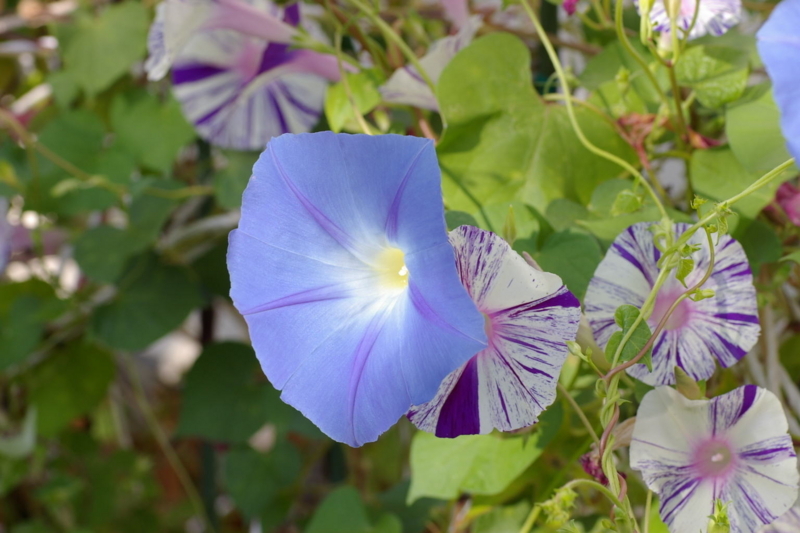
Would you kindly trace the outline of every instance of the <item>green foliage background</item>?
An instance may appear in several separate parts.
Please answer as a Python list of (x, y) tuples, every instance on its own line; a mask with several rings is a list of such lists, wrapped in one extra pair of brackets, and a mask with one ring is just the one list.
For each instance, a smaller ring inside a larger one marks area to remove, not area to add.
[[(147, 83), (142, 68), (153, 5), (135, 0), (81, 3), (66, 17), (42, 16), (0, 36), (4, 42), (40, 43), (50, 35), (58, 40), (56, 49), (39, 46), (25, 57), (0, 56), (3, 131), (0, 135), (0, 195), (9, 199), (28, 240), (17, 247), (0, 291), (0, 530), (12, 533), (101, 533), (202, 531), (204, 515), (219, 532), (267, 531), (321, 533), (518, 532), (532, 507), (569, 479), (586, 476), (577, 460), (590, 449), (591, 438), (563, 396), (535, 426), (511, 435), (495, 434), (444, 440), (419, 432), (404, 419), (377, 442), (356, 450), (330, 441), (280, 398), (263, 376), (245, 337), (227, 334), (224, 322), (232, 317), (225, 258), (227, 240), (256, 154), (219, 150), (198, 139), (170, 93), (170, 82)], [(580, 299), (611, 240), (631, 223), (659, 220), (658, 210), (619, 166), (586, 150), (575, 134), (537, 41), (528, 34), (486, 30), (444, 70), (435, 90), (442, 112), (422, 115), (437, 133), (448, 225), (473, 224), (508, 235), (511, 205), (515, 247), (558, 275)], [(690, 182), (685, 197), (672, 197), (670, 215), (689, 221), (692, 194), (719, 201), (737, 193), (788, 157), (780, 131), (777, 110), (757, 56), (752, 36), (734, 29), (721, 39), (704, 38), (687, 48), (675, 70), (695, 143), (684, 144), (663, 121), (666, 110), (656, 90), (610, 28), (589, 16), (601, 29), (584, 26), (580, 34), (585, 68), (572, 82), (588, 97), (577, 109), (578, 122), (591, 143), (639, 168), (645, 153), (658, 176), (665, 161), (681, 164)], [(796, 168), (736, 206), (730, 229), (748, 252), (763, 303), (783, 305), (777, 286), (797, 284), (796, 261), (800, 232), (780, 211), (770, 209), (778, 183), (798, 175)], [(388, 75), (378, 65), (329, 88), (320, 129), (359, 132), (353, 106), (379, 131), (420, 134), (418, 110), (384, 104), (377, 89)], [(448, 31), (441, 12), (421, 5), (391, 2), (388, 11), (401, 35), (418, 51)], [(188, 337), (201, 355), (177, 383), (162, 383), (147, 353), (166, 335)], [(591, 371), (571, 357), (560, 378), (584, 411), (595, 416), (600, 406)], [(590, 493), (576, 510), (576, 531), (602, 531), (608, 505)], [(717, 394), (744, 380), (742, 367), (719, 371), (707, 388)], [(6, 105), (42, 85), (53, 92), (20, 115)], [(796, 378), (798, 336), (788, 335), (780, 355)], [(627, 383), (625, 417), (632, 416), (646, 386)], [(653, 61), (649, 66), (662, 92), (672, 91), (667, 69)], [(2, 20), (47, 4), (7, 2)], [(630, 494), (643, 502), (645, 489), (634, 473), (628, 472)], [(653, 126), (641, 139), (623, 117)], [(637, 32), (638, 17), (629, 9), (625, 24)], [(77, 278), (66, 282), (63, 264), (70, 263)], [(650, 533), (666, 531), (654, 514)]]

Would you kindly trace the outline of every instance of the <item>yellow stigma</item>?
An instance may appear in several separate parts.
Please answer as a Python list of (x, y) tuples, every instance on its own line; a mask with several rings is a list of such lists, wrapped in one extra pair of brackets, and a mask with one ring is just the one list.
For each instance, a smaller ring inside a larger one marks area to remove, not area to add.
[(405, 288), (408, 284), (408, 279), (409, 271), (405, 264), (404, 253), (399, 248), (388, 248), (379, 254), (375, 263), (375, 269), (379, 272), (382, 284), (388, 288), (397, 289)]

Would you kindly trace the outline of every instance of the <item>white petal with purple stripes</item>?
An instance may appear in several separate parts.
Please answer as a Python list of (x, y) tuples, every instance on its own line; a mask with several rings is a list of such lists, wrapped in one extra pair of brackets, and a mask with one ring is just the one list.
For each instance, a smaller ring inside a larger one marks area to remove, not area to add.
[[(261, 150), (272, 137), (287, 133), (300, 133), (310, 131), (317, 122), (321, 113), (327, 81), (321, 74), (330, 70), (330, 57), (305, 50), (293, 50), (287, 44), (270, 42), (228, 28), (196, 33), (173, 62), (173, 90), (187, 119), (194, 123), (199, 134), (212, 143), (222, 147), (245, 150)], [(288, 25), (295, 26), (300, 23), (300, 9), (297, 3), (276, 14)], [(265, 8), (272, 12), (279, 9), (271, 4)]]
[[(740, 244), (728, 235), (720, 238), (715, 247), (715, 262), (711, 277), (702, 288), (715, 290), (715, 296), (698, 302), (685, 299), (669, 318), (666, 326), (653, 345), (653, 373), (649, 372), (643, 363), (629, 368), (629, 374), (651, 385), (674, 384), (674, 367), (679, 366), (696, 380), (708, 379), (714, 372), (717, 363), (724, 367), (732, 366), (747, 353), (757, 341), (760, 330), (757, 311), (756, 294), (746, 256)], [(599, 345), (605, 348), (613, 332), (620, 330), (614, 320), (615, 309), (624, 304), (642, 307), (658, 275), (657, 263), (661, 255), (654, 242), (649, 223), (640, 223), (632, 226), (617, 237), (597, 269), (585, 296), (585, 312)], [(648, 323), (653, 330), (680, 294), (686, 290), (673, 274), (660, 290)], [(688, 287), (700, 281), (708, 268), (709, 248), (705, 233), (697, 232), (689, 242), (702, 247), (692, 255), (696, 266), (686, 279)], [(674, 224), (675, 237), (680, 236), (688, 229), (688, 224)]]
[[(681, 0), (677, 20), (678, 27), (685, 32), (691, 28), (688, 39), (694, 39), (709, 34), (716, 36), (720, 36), (739, 23), (742, 17), (742, 7), (741, 0)], [(664, 0), (656, 0), (650, 12), (650, 18), (656, 31), (669, 32), (671, 28), (671, 21)], [(697, 16), (695, 21), (695, 11), (697, 11)]]
[(758, 531), (760, 533), (797, 533), (800, 529), (800, 502), (798, 502), (788, 511), (782, 515), (774, 522)]
[[(435, 96), (423, 78), (413, 65), (407, 65), (394, 72), (390, 78), (380, 89), (381, 94), (386, 102), (409, 105), (434, 111), (438, 110), (438, 104)], [(482, 17), (474, 16), (469, 18), (456, 34), (436, 41), (426, 55), (419, 60), (420, 65), (433, 83), (437, 83), (442, 71), (458, 52), (469, 44), (482, 24)]]
[(754, 533), (786, 512), (797, 499), (799, 477), (797, 470), (797, 460), (780, 401), (770, 392), (751, 384), (710, 400), (689, 400), (670, 387), (659, 387), (647, 394), (639, 407), (630, 448), (630, 466), (641, 472), (647, 486), (659, 495), (661, 517), (672, 533), (705, 532), (716, 499), (727, 503), (732, 533)]
[(279, 19), (279, 9), (263, 0), (164, 0), (156, 6), (156, 16), (148, 35), (148, 57), (144, 65), (149, 79), (154, 81), (163, 78), (171, 67), (173, 62), (198, 32), (224, 28), (267, 41), (289, 43), (296, 32), (294, 26)]
[(450, 232), (450, 240), (455, 249), (457, 265), (462, 282), (478, 308), (485, 316), (489, 346), (447, 377), (432, 401), (412, 408), (408, 416), (415, 425), (440, 437), (454, 437), (466, 434), (488, 433), (494, 429), (510, 431), (536, 423), (539, 414), (555, 400), (558, 377), (567, 354), (566, 341), (575, 339), (580, 319), (579, 301), (566, 289), (559, 276), (534, 269), (502, 239), (493, 233), (469, 226), (462, 226)]

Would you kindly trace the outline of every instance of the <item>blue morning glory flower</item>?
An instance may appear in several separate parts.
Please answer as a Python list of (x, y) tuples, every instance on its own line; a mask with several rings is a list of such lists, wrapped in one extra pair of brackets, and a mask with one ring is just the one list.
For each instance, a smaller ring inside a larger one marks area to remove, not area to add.
[(413, 406), (432, 400), (444, 378), (487, 345), (483, 318), (459, 280), (452, 246), (448, 242), (441, 197), (440, 174), (433, 144), (425, 139), (392, 135), (372, 136), (325, 133), (285, 135), (272, 139), (256, 165), (244, 195), (240, 225), (231, 233), (228, 258), (234, 304), (246, 319), (254, 348), (264, 371), (285, 402), (297, 408), (333, 439), (355, 446), (375, 440)]
[(800, 25), (800, 0), (785, 0), (777, 5), (767, 21), (757, 34), (759, 53), (772, 80), (774, 97), (781, 112), (781, 125), (791, 153), (796, 158), (800, 158), (800, 67), (800, 38), (797, 33)]

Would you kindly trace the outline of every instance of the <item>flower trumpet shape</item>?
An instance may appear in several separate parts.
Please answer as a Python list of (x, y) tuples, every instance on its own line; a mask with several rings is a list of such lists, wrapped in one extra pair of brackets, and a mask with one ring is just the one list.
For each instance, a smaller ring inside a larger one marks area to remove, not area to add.
[(796, 158), (800, 157), (800, 67), (800, 38), (797, 33), (800, 22), (800, 0), (784, 0), (777, 5), (767, 21), (757, 34), (758, 50), (773, 84), (774, 97), (781, 112), (781, 124), (784, 135), (788, 142), (790, 152)]
[(727, 511), (732, 533), (753, 533), (775, 520), (792, 506), (798, 495), (798, 480), (797, 461), (784, 412), (778, 398), (768, 391), (752, 385), (746, 385), (724, 395), (708, 400), (689, 400), (670, 387), (659, 387), (646, 394), (638, 410), (630, 450), (631, 467), (641, 472), (648, 487), (659, 495), (661, 518), (673, 533), (704, 532), (717, 500), (728, 504)]
[(539, 414), (555, 400), (559, 374), (568, 353), (566, 341), (575, 339), (580, 321), (580, 303), (556, 275), (538, 270), (530, 265), (501, 238), (493, 233), (469, 226), (462, 226), (450, 232), (450, 240), (455, 250), (457, 267), (462, 282), (484, 317), (489, 346), (447, 377), (433, 400), (423, 405), (415, 406), (409, 413), (410, 420), (420, 428), (441, 437), (450, 437), (491, 432), (495, 428), (504, 431), (516, 430), (535, 423)]
[(160, 5), (158, 17), (151, 30), (149, 69), (151, 79), (159, 77), (171, 66), (174, 93), (186, 117), (204, 139), (221, 147), (242, 150), (261, 150), (271, 137), (286, 133), (300, 133), (310, 131), (320, 118), (327, 81), (338, 79), (339, 72), (335, 57), (307, 50), (291, 48), (289, 42), (303, 20), (300, 3), (283, 8), (266, 1), (249, 4), (241, 0), (167, 0)]
[[(675, 384), (674, 369), (677, 365), (695, 380), (707, 379), (714, 373), (717, 363), (727, 368), (742, 358), (756, 343), (760, 331), (755, 290), (747, 258), (740, 244), (729, 236), (723, 235), (715, 246), (715, 260), (711, 275), (701, 288), (715, 291), (715, 296), (695, 302), (688, 298), (682, 301), (668, 318), (663, 330), (654, 342), (652, 355), (653, 373), (642, 363), (628, 369), (629, 374), (651, 385)], [(605, 348), (614, 332), (620, 329), (614, 319), (616, 309), (625, 303), (641, 308), (655, 283), (661, 253), (655, 245), (649, 222), (634, 224), (617, 237), (598, 267), (585, 295), (585, 312), (598, 343)], [(677, 298), (687, 289), (676, 279), (674, 272), (658, 292), (648, 324), (654, 330)], [(698, 283), (706, 273), (710, 256), (708, 240), (703, 232), (697, 232), (687, 244), (700, 246), (692, 255), (696, 266), (684, 281), (688, 287)], [(687, 230), (689, 224), (675, 224), (673, 228), (676, 239)]]
[(655, 30), (662, 32), (671, 32), (671, 23), (669, 9), (669, 4), (678, 3), (676, 10), (676, 21), (679, 29), (685, 32), (689, 32), (688, 39), (695, 39), (708, 34), (719, 36), (725, 33), (740, 22), (742, 17), (742, 9), (741, 0), (655, 0), (650, 11), (650, 19)]
[(430, 401), (445, 377), (486, 346), (483, 318), (458, 279), (453, 248), (448, 241), (441, 198), (440, 174), (432, 142), (424, 139), (392, 135), (374, 136), (322, 133), (282, 136), (272, 140), (254, 168), (254, 174), (245, 190), (239, 227), (231, 233), (228, 255), (232, 300), (248, 323), (252, 342), (264, 372), (275, 387), (282, 390), (282, 399), (302, 412), (332, 438), (356, 446), (375, 440), (413, 406)]

